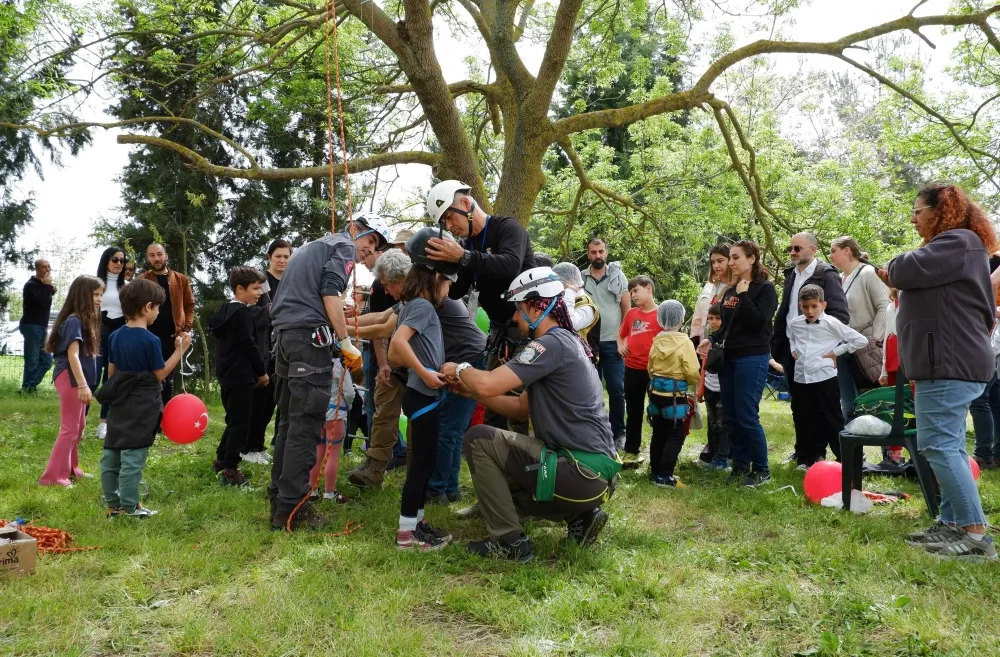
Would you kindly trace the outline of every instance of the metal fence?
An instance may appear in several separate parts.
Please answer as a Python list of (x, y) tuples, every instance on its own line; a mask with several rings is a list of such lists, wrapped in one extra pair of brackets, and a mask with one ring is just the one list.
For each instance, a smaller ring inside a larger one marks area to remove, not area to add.
[(20, 387), (22, 380), (24, 358), (20, 355), (0, 355), (0, 387)]

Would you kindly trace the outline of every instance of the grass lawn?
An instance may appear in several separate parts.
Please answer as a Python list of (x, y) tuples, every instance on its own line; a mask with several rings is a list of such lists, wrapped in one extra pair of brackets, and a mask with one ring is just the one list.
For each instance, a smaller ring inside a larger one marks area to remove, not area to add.
[[(903, 544), (901, 534), (929, 523), (915, 483), (884, 479), (868, 482), (869, 488), (917, 493), (913, 500), (861, 516), (813, 506), (801, 497), (801, 474), (777, 463), (791, 450), (792, 432), (788, 405), (768, 401), (763, 408), (776, 482), (759, 492), (735, 489), (689, 465), (704, 440), (700, 433), (689, 436), (679, 474), (687, 487), (665, 491), (648, 485), (644, 471), (626, 473), (608, 509), (612, 519), (596, 545), (586, 552), (564, 542), (565, 528), (542, 522), (528, 524), (537, 555), (531, 564), (520, 566), (465, 556), (460, 542), (485, 535), (481, 521), (458, 521), (448, 507), (429, 508), (430, 520), (455, 534), (457, 544), (430, 556), (397, 552), (393, 541), (402, 475), (390, 474), (385, 488), (344, 507), (327, 506), (336, 532), (351, 520), (365, 523), (357, 533), (342, 537), (302, 532), (290, 535), (268, 531), (263, 485), (269, 473), (262, 466), (248, 466), (256, 486), (249, 491), (221, 490), (208, 466), (221, 430), (221, 409), (213, 406), (209, 434), (194, 446), (179, 447), (161, 438), (154, 447), (146, 470), (148, 505), (161, 513), (148, 521), (105, 520), (98, 480), (84, 480), (68, 491), (37, 486), (57, 430), (59, 403), (48, 384), (37, 398), (21, 399), (10, 386), (0, 387), (0, 519), (18, 516), (71, 532), (82, 546), (102, 546), (98, 551), (40, 557), (35, 576), (0, 582), (0, 654), (12, 655), (544, 655), (1000, 655), (998, 564), (945, 563)], [(80, 453), (83, 469), (97, 474), (101, 444), (94, 436), (95, 408)], [(990, 471), (979, 482), (990, 519), (997, 522), (1000, 472)], [(342, 460), (342, 473), (361, 460), (357, 452)], [(474, 497), (467, 473), (463, 472), (463, 495)]]

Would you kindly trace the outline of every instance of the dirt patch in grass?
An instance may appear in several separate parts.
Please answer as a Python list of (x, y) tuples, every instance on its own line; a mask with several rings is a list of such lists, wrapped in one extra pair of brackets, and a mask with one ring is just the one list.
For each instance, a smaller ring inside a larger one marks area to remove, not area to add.
[(483, 623), (463, 614), (450, 610), (442, 604), (429, 603), (418, 607), (412, 612), (413, 621), (419, 627), (446, 639), (445, 644), (438, 646), (445, 651), (437, 654), (444, 654), (483, 657), (504, 657), (509, 655), (510, 642), (508, 637), (496, 627)]

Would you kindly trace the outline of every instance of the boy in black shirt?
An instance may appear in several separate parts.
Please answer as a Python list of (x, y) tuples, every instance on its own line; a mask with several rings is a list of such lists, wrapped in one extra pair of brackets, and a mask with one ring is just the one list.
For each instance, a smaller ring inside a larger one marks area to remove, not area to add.
[(258, 349), (255, 322), (249, 307), (257, 303), (262, 293), (262, 285), (266, 279), (262, 272), (252, 267), (238, 266), (230, 270), (229, 281), (235, 300), (223, 305), (210, 320), (208, 328), (217, 337), (216, 356), (216, 372), (220, 385), (226, 425), (213, 464), (223, 486), (244, 486), (249, 483), (237, 466), (247, 449), (253, 406), (253, 388), (269, 385), (265, 364)]

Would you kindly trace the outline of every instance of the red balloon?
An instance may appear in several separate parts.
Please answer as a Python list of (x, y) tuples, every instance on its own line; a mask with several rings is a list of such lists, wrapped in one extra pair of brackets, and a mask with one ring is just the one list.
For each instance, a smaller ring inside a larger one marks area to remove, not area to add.
[(974, 480), (978, 480), (981, 472), (979, 464), (975, 460), (971, 455), (968, 459)]
[(190, 444), (201, 438), (206, 431), (209, 419), (206, 406), (201, 399), (191, 393), (185, 393), (172, 398), (164, 408), (161, 427), (168, 439), (179, 444)]
[(814, 463), (807, 471), (804, 479), (803, 486), (806, 497), (811, 501), (818, 504), (825, 498), (842, 490), (842, 465), (835, 461), (824, 460)]

